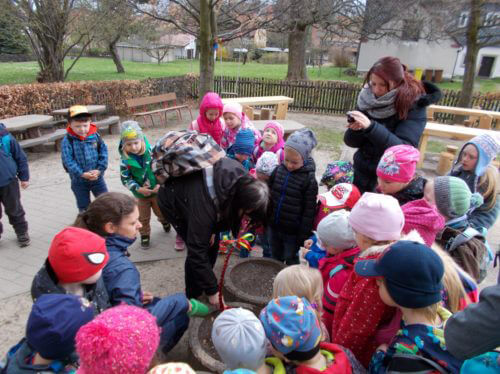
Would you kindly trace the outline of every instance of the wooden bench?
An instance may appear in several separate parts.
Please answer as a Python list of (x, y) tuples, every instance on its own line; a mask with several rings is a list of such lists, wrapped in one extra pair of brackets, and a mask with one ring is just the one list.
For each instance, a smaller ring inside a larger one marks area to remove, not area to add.
[(449, 125), (441, 124), (428, 121), (421, 138), (419, 146), (420, 156), (419, 162), (417, 166), (422, 167), (429, 136), (442, 137), (457, 140), (469, 140), (479, 135), (486, 133), (490, 134), (494, 138), (498, 138), (498, 133), (492, 130), (487, 130), (483, 129)]
[(493, 120), (500, 121), (500, 112), (491, 111), (487, 110), (483, 110), (475, 108), (467, 108), (444, 106), (436, 105), (432, 105), (427, 108), (427, 119), (433, 121), (434, 119), (434, 113), (443, 113), (461, 116), (467, 116), (471, 122), (478, 122), (478, 127), (481, 129), (491, 129)]
[[(175, 111), (179, 120), (182, 120), (182, 116), (181, 109), (188, 108), (192, 121), (193, 119), (191, 108), (187, 105), (177, 105), (176, 93), (169, 93), (165, 94), (147, 97), (135, 98), (126, 100), (127, 107), (131, 109), (133, 117), (149, 117), (154, 128), (154, 115), (164, 113), (165, 119), (165, 124), (167, 121), (167, 112), (171, 111)], [(136, 110), (140, 110), (142, 111), (136, 114)], [(159, 105), (162, 108), (158, 108)]]
[(33, 148), (34, 151), (43, 151), (43, 146), (49, 143), (54, 142), (54, 151), (60, 151), (62, 139), (63, 139), (67, 132), (66, 129), (59, 129), (53, 132), (45, 134), (35, 138), (30, 138), (23, 140), (19, 141), (20, 146), (24, 149)]
[(120, 130), (119, 126), (120, 120), (119, 116), (110, 116), (110, 117), (94, 122), (94, 123), (97, 127), (100, 130), (104, 130), (108, 129), (109, 134), (117, 134), (121, 131)]
[(274, 115), (271, 117), (278, 120), (282, 120), (286, 119), (286, 115), (288, 110), (288, 105), (294, 101), (294, 99), (289, 97), (283, 96), (268, 96), (266, 97), (248, 97), (230, 98), (226, 98), (222, 99), (223, 104), (231, 103), (236, 102), (242, 105), (246, 114), (251, 120), (255, 119), (253, 111), (253, 107), (258, 106), (258, 107), (267, 106), (274, 106), (276, 109)]

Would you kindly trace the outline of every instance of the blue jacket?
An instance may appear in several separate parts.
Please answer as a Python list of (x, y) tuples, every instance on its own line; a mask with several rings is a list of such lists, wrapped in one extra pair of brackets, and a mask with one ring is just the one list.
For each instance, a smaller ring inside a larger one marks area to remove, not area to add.
[[(16, 178), (22, 181), (29, 181), (29, 169), (26, 155), (15, 138), (9, 133), (4, 124), (0, 123), (0, 171), (0, 188), (8, 185)], [(3, 145), (3, 140), (4, 136), (10, 138), (9, 151), (5, 151)]]
[(92, 133), (83, 140), (76, 136), (71, 134), (68, 132), (62, 141), (62, 149), (61, 153), (62, 161), (71, 177), (73, 179), (81, 178), (81, 175), (85, 172), (98, 169), (103, 175), (108, 165), (108, 151), (106, 145), (92, 127), (92, 126), (96, 126), (91, 124), (91, 129)]
[(311, 267), (315, 268), (319, 268), (319, 262), (322, 258), (326, 257), (326, 251), (319, 246), (318, 242), (318, 238), (316, 233), (312, 233), (314, 234), (309, 238), (313, 241), (312, 247), (311, 245), (310, 250), (305, 256), (305, 258)]

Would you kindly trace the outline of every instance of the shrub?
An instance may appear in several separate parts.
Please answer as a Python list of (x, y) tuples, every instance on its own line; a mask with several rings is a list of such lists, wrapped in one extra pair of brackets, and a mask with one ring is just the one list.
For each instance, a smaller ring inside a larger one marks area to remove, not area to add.
[(288, 61), (288, 54), (286, 53), (281, 52), (277, 53), (267, 53), (262, 56), (259, 61), (260, 63), (269, 64), (286, 64)]
[(351, 64), (351, 60), (348, 54), (344, 53), (340, 51), (335, 51), (333, 55), (334, 65), (337, 67), (349, 67)]

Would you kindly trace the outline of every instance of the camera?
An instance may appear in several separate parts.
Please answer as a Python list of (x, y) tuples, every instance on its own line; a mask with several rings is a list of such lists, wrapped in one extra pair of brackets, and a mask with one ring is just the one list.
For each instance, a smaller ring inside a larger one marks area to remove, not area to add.
[(351, 112), (348, 112), (346, 113), (347, 117), (347, 122), (350, 123), (354, 123), (356, 121), (354, 117), (349, 113)]

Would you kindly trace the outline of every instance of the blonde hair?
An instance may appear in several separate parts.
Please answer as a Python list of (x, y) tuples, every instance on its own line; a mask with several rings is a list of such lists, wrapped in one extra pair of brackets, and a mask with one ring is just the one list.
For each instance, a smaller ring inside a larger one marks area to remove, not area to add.
[(486, 210), (490, 210), (496, 205), (499, 173), (497, 169), (493, 165), (489, 164), (485, 172), (480, 178), (478, 182), (477, 189), (483, 197), (486, 204), (487, 202)]
[[(139, 155), (144, 155), (144, 154), (146, 150), (146, 146), (144, 138), (141, 139), (141, 146), (140, 151), (136, 154)], [(122, 144), (122, 151), (123, 155), (125, 158), (129, 158), (129, 155), (125, 148), (126, 146), (127, 141), (124, 141)], [(137, 140), (139, 139), (135, 139), (133, 140)]]
[(323, 289), (323, 282), (320, 270), (303, 265), (293, 265), (287, 267), (279, 272), (276, 277), (273, 284), (273, 299), (278, 297), (289, 296), (293, 296), (304, 297), (312, 304), (318, 305), (315, 309), (318, 320), (321, 321)]
[(441, 302), (440, 302), (433, 304), (426, 307), (414, 309), (414, 312), (425, 317), (426, 319), (435, 321), (437, 316), (438, 316), (438, 310), (441, 304)]
[[(447, 308), (453, 313), (460, 311), (460, 303), (462, 299), (466, 301), (466, 305), (470, 304), (471, 302), (465, 290), (459, 275), (460, 270), (458, 266), (449, 254), (442, 249), (436, 242), (431, 247), (439, 256), (443, 262), (444, 266), (444, 275), (442, 281), (447, 294), (448, 302)], [(465, 272), (461, 272), (463, 276), (468, 278), (471, 282), (475, 283)]]

